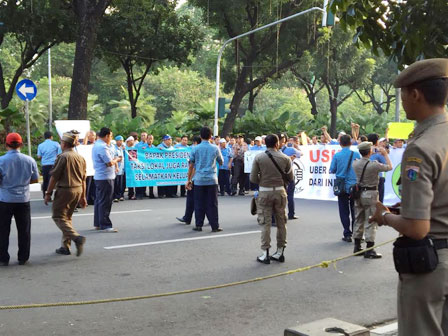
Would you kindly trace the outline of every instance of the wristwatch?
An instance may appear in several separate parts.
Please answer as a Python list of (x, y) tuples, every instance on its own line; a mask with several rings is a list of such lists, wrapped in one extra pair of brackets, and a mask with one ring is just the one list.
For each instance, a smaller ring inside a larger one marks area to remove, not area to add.
[(386, 221), (386, 217), (384, 217), (388, 214), (391, 214), (389, 213), (391, 212), (386, 210), (382, 212), (383, 224), (384, 225), (388, 226), (386, 225), (388, 225)]

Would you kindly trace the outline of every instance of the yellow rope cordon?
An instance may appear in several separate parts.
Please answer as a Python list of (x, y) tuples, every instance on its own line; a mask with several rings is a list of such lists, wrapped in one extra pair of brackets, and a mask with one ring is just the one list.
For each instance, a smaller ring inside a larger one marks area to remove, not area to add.
[(328, 268), (330, 265), (342, 260), (358, 255), (378, 247), (394, 242), (397, 239), (393, 239), (367, 249), (365, 249), (359, 252), (327, 261), (323, 261), (317, 264), (286, 271), (266, 276), (218, 285), (172, 292), (154, 294), (139, 296), (135, 296), (120, 298), (116, 298), (93, 300), (83, 301), (65, 302), (49, 303), (0, 306), (0, 310), (13, 310), (35, 308), (70, 306), (74, 306), (98, 304), (130, 301), (157, 298), (192, 293), (224, 288), (252, 283), (274, 278), (306, 271), (316, 268)]

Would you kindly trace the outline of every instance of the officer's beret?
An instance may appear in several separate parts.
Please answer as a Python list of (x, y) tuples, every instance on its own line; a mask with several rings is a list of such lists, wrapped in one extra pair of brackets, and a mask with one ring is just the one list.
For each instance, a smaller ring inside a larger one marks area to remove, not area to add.
[(362, 142), (357, 146), (358, 150), (368, 150), (372, 147), (373, 143), (371, 142), (364, 141), (366, 142)]
[(399, 88), (406, 87), (412, 84), (426, 80), (433, 79), (448, 78), (448, 58), (435, 58), (426, 60), (418, 61), (414, 63), (401, 72), (397, 77), (394, 82), (394, 87)]
[(71, 133), (73, 132), (65, 132), (67, 133), (63, 133), (62, 140), (63, 141), (73, 145), (75, 143), (77, 136), (78, 135)]

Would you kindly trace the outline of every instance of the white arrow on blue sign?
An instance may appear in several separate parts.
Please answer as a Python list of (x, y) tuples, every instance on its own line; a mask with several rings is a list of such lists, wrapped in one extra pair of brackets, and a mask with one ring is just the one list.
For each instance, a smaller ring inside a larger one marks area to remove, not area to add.
[(37, 88), (35, 84), (30, 80), (28, 79), (24, 79), (19, 82), (16, 86), (16, 92), (19, 98), (22, 100), (26, 101), (30, 101), (36, 97), (37, 92)]

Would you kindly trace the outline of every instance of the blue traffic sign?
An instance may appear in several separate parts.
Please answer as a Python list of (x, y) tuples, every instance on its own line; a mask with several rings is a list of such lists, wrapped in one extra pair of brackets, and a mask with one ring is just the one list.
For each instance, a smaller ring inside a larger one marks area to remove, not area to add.
[(35, 84), (30, 80), (28, 79), (24, 79), (19, 82), (16, 86), (16, 92), (19, 98), (22, 100), (26, 101), (30, 101), (36, 97), (37, 92), (37, 88)]

